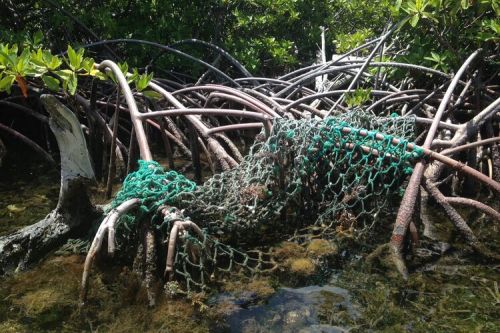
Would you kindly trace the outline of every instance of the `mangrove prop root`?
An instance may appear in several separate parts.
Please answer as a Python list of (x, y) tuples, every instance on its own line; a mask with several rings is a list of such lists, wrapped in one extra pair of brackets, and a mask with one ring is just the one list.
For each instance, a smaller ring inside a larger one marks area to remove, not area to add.
[(83, 305), (86, 302), (88, 294), (88, 281), (91, 268), (97, 254), (102, 247), (104, 239), (108, 234), (108, 254), (113, 255), (115, 247), (115, 224), (118, 219), (132, 209), (137, 207), (140, 203), (140, 199), (131, 199), (124, 202), (119, 206), (111, 210), (101, 224), (93, 240), (85, 260), (81, 286), (81, 293), (80, 298)]
[(189, 230), (193, 231), (199, 239), (203, 239), (203, 234), (201, 230), (194, 222), (185, 220), (182, 213), (177, 209), (172, 207), (164, 208), (162, 212), (165, 218), (173, 222), (173, 224), (168, 241), (167, 248), (167, 254), (166, 265), (165, 269), (164, 276), (171, 280), (173, 279), (174, 267), (174, 261), (176, 245), (178, 236), (183, 233)]
[(498, 221), (496, 222), (500, 222), (500, 213), (491, 207), (483, 203), (469, 198), (457, 197), (445, 197), (446, 201), (451, 204), (455, 204), (462, 205), (470, 207), (475, 208), (492, 217)]
[[(391, 238), (390, 242), (398, 260), (403, 257), (401, 253), (403, 249), (403, 244), (411, 218), (413, 215), (415, 205), (419, 191), (420, 184), (425, 170), (425, 163), (422, 161), (418, 161), (410, 179), (399, 209)], [(429, 129), (423, 147), (425, 149), (429, 149), (435, 137), (439, 124), (451, 98), (453, 91), (467, 68), (479, 53), (479, 50), (473, 53), (464, 63), (458, 71), (449, 86), (437, 110), (430, 128)], [(400, 271), (405, 276), (406, 269), (404, 269)], [(401, 267), (398, 263), (397, 267)]]
[(500, 259), (499, 255), (493, 253), (482, 244), (459, 213), (452, 207), (446, 198), (436, 186), (431, 182), (427, 179), (424, 179), (424, 186), (431, 196), (441, 205), (452, 222), (456, 228), (465, 239), (469, 245), (473, 247), (478, 253), (486, 257), (491, 258)]
[[(486, 107), (474, 106), (474, 117), (462, 124), (457, 124), (455, 114), (468, 110), (474, 92), (470, 88), (473, 76), (460, 80), (480, 52), (476, 51), (468, 58), (454, 76), (422, 66), (392, 62), (373, 62), (376, 55), (384, 56), (393, 47), (388, 41), (397, 24), (381, 36), (343, 55), (292, 72), (276, 79), (254, 77), (229, 54), (215, 45), (195, 40), (179, 42), (210, 48), (229, 61), (233, 68), (225, 72), (223, 68), (225, 61), (210, 63), (168, 46), (140, 40), (116, 40), (96, 42), (86, 47), (116, 43), (131, 43), (157, 48), (205, 66), (213, 75), (203, 74), (201, 78), (170, 71), (168, 78), (157, 78), (149, 83), (149, 88), (159, 95), (153, 102), (145, 94), (131, 89), (127, 81), (132, 74), (122, 72), (115, 62), (106, 60), (95, 66), (102, 72), (113, 72), (119, 90), (112, 118), (108, 113), (111, 98), (106, 92), (115, 91), (111, 82), (101, 83), (104, 89), (97, 89), (94, 82), (89, 103), (83, 92), (75, 98), (87, 111), (81, 118), (90, 134), (90, 141), (111, 149), (104, 164), (108, 165), (107, 193), (110, 193), (116, 157), (126, 163), (128, 176), (123, 188), (129, 189), (118, 194), (97, 232), (86, 259), (82, 279), (82, 303), (87, 299), (89, 274), (93, 261), (107, 239), (107, 253), (112, 256), (118, 246), (131, 245), (117, 240), (123, 231), (119, 219), (139, 234), (141, 240), (136, 258), (143, 265), (141, 271), (151, 306), (155, 301), (156, 272), (159, 258), (166, 257), (164, 274), (167, 279), (183, 279), (188, 291), (190, 286), (205, 289), (217, 266), (225, 273), (242, 266), (253, 273), (265, 271), (264, 266), (274, 261), (261, 251), (239, 250), (235, 247), (272, 239), (279, 240), (306, 228), (326, 229), (320, 233), (337, 237), (349, 233), (354, 240), (360, 240), (374, 230), (381, 208), (399, 201), (394, 195), (403, 191), (402, 185), (409, 179), (399, 209), (390, 242), (379, 247), (366, 260), (371, 261), (384, 252), (404, 277), (408, 276), (403, 253), (406, 236), (410, 235), (413, 249), (419, 245), (414, 216), (421, 185), (427, 188), (420, 201), (423, 214), (428, 193), (441, 204), (458, 230), (478, 252), (489, 253), (451, 205), (468, 205), (498, 219), (499, 213), (492, 208), (472, 199), (443, 196), (436, 185), (444, 168), (463, 173), (500, 193), (500, 184), (462, 161), (458, 152), (482, 145), (487, 156), (489, 146), (497, 142), (499, 137), (478, 141), (477, 136), (485, 121), (497, 114), (500, 102), (491, 86), (482, 89)], [(197, 185), (173, 171), (165, 172), (153, 159), (153, 141), (160, 133), (170, 169), (178, 153), (187, 157), (194, 168)], [(393, 67), (433, 75), (441, 81), (432, 88), (417, 89), (411, 79), (396, 82), (382, 70)], [(76, 151), (69, 159), (63, 160), (63, 175), (93, 179), (92, 165), (80, 159), (81, 170), (71, 165), (71, 161), (78, 158)], [(369, 89), (371, 106), (350, 107), (349, 99), (356, 86)], [(201, 185), (204, 160), (208, 162), (214, 176)], [(491, 153), (488, 159), (494, 174), (497, 167), (498, 154)], [(66, 127), (66, 120), (60, 117), (51, 121), (51, 126)], [(353, 57), (354, 51), (368, 48), (369, 57)], [(239, 152), (247, 150), (247, 140), (256, 137), (246, 157)], [(323, 84), (314, 91), (310, 86), (319, 76)], [(415, 137), (425, 139), (421, 147), (411, 142)], [(243, 78), (231, 78), (235, 67)], [(137, 214), (127, 214), (131, 209), (141, 206)], [(166, 243), (166, 247), (155, 247), (156, 240)], [(68, 137), (58, 142), (60, 146), (73, 139)], [(109, 152), (93, 152), (96, 158)], [(415, 126), (415, 122), (425, 125), (423, 129)], [(377, 68), (375, 76), (368, 68)], [(165, 220), (157, 224), (159, 215)], [(128, 142), (128, 150), (121, 142)], [(195, 218), (195, 223), (184, 216)]]

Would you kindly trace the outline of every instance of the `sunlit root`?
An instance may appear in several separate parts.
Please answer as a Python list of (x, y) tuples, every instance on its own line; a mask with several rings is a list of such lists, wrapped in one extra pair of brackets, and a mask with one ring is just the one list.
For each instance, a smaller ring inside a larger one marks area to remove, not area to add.
[[(427, 167), (425, 161), (419, 161), (415, 166), (399, 208), (396, 220), (390, 242), (397, 255), (396, 258), (403, 258), (403, 245), (415, 208), (416, 201), (419, 193), (419, 188), (425, 174), (431, 181), (436, 181), (444, 167), (444, 165), (441, 161)], [(424, 149), (429, 149), (434, 141), (441, 120), (452, 96), (453, 91), (458, 84), (460, 78), (471, 63), (480, 51), (478, 50), (470, 55), (457, 72), (447, 89), (445, 94), (434, 116), (430, 127), (425, 137), (425, 141), (422, 147)], [(467, 123), (461, 125), (450, 142), (456, 147), (466, 141), (473, 133), (478, 131), (481, 124), (497, 110), (500, 103), (500, 99), (497, 99)], [(475, 178), (494, 189), (495, 191), (500, 192), (500, 184), (473, 169), (469, 168), (466, 174), (471, 175)], [(455, 224), (470, 242), (480, 247), (476, 241), (472, 233), (467, 231), (466, 228), (462, 228), (463, 224), (452, 214)], [(456, 168), (465, 171), (466, 166), (459, 162), (454, 163)], [(455, 210), (443, 199), (443, 205), (448, 205), (450, 213)], [(405, 266), (404, 268), (399, 269), (404, 276), (408, 274)], [(399, 260), (395, 265), (399, 267)], [(446, 155), (446, 150), (441, 153)]]
[(97, 254), (102, 247), (106, 234), (108, 237), (108, 254), (113, 255), (115, 248), (115, 224), (121, 216), (125, 214), (132, 209), (137, 207), (140, 203), (140, 199), (131, 199), (124, 202), (119, 206), (111, 210), (104, 220), (102, 222), (93, 240), (85, 260), (84, 268), (82, 276), (81, 291), (80, 299), (83, 305), (86, 302), (88, 294), (88, 281), (91, 268)]

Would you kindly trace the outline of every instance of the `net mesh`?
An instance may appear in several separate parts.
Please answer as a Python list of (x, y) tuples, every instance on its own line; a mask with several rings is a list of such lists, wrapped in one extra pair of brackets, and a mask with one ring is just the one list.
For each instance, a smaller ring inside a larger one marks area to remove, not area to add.
[[(413, 117), (395, 117), (381, 118), (356, 110), (349, 113), (324, 119), (276, 119), (270, 136), (266, 139), (260, 133), (249, 153), (237, 168), (215, 175), (202, 185), (197, 187), (183, 176), (172, 171), (165, 172), (156, 162), (140, 162), (139, 170), (129, 175), (114, 202), (113, 207), (130, 198), (142, 198), (141, 216), (149, 216), (165, 203), (183, 209), (185, 217), (193, 219), (203, 230), (203, 237), (185, 232), (177, 247), (175, 269), (178, 278), (184, 281), (189, 291), (192, 286), (206, 288), (216, 272), (228, 272), (238, 267), (244, 267), (253, 271), (268, 269), (273, 261), (261, 251), (250, 251), (259, 246), (287, 238), (301, 230), (306, 235), (311, 226), (329, 232), (330, 236), (348, 232), (355, 238), (361, 237), (375, 225), (381, 211), (390, 202), (396, 202), (402, 191), (402, 183), (412, 171), (413, 162), (424, 154), (420, 149), (410, 150), (408, 145), (413, 138), (415, 122)], [(164, 239), (168, 239), (173, 221), (166, 219), (156, 223)], [(123, 217), (127, 229), (133, 229), (139, 217)]]
[[(255, 143), (250, 152), (238, 168), (214, 176), (193, 192), (179, 196), (181, 206), (187, 210), (189, 216), (210, 229), (214, 233), (219, 231), (224, 237), (248, 240), (253, 235), (260, 239), (267, 230), (279, 230), (284, 234), (298, 228), (312, 225), (333, 226), (338, 223), (341, 214), (347, 212), (356, 220), (358, 233), (367, 230), (380, 210), (385, 206), (389, 197), (394, 194), (400, 194), (402, 181), (412, 172), (412, 160), (420, 156), (420, 151), (408, 152), (407, 146), (413, 134), (414, 119), (396, 117), (378, 118), (359, 112), (353, 112), (339, 117), (331, 117), (326, 119), (294, 120), (276, 119), (269, 139)], [(392, 144), (394, 137), (402, 138), (397, 145)]]
[(138, 213), (132, 214), (127, 214), (121, 217), (116, 226), (118, 231), (117, 236), (118, 245), (122, 246), (134, 238), (140, 220), (146, 217), (156, 216), (158, 212), (158, 208), (164, 205), (174, 203), (178, 196), (183, 193), (195, 191), (197, 185), (183, 175), (171, 170), (166, 172), (159, 163), (154, 161), (145, 161), (139, 160), (139, 166), (138, 170), (129, 174), (125, 179), (121, 189), (116, 195), (108, 212), (129, 199), (138, 198), (142, 201)]

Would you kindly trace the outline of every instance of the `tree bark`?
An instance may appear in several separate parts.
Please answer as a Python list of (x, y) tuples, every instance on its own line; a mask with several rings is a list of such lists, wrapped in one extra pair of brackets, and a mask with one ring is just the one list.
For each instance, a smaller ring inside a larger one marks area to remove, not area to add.
[(42, 220), (30, 226), (24, 228), (12, 234), (0, 237), (0, 275), (15, 271), (23, 270), (44, 257), (47, 253), (61, 245), (70, 237), (77, 237), (88, 231), (92, 220), (100, 215), (90, 202), (87, 190), (88, 185), (94, 180), (94, 174), (92, 169), (84, 136), (79, 122), (76, 116), (53, 96), (49, 95), (42, 95), (41, 100), (51, 116), (49, 124), (57, 140), (61, 158), (61, 185), (58, 206)]

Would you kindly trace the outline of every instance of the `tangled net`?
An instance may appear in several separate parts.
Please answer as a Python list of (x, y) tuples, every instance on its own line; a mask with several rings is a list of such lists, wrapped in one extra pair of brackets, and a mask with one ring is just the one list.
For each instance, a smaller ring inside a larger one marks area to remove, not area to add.
[[(381, 118), (368, 115), (358, 110), (341, 116), (322, 119), (296, 120), (276, 119), (270, 137), (265, 141), (256, 142), (248, 155), (236, 169), (216, 175), (192, 193), (181, 195), (179, 206), (187, 209), (187, 215), (206, 226), (214, 233), (218, 232), (229, 238), (249, 240), (261, 239), (269, 231), (276, 230), (283, 235), (303, 227), (314, 225), (332, 227), (339, 222), (341, 213), (349, 211), (357, 222), (359, 233), (368, 226), (363, 219), (367, 217), (371, 220), (384, 206), (391, 193), (400, 193), (400, 185), (407, 175), (412, 173), (412, 159), (420, 156), (421, 152), (407, 152), (408, 140), (403, 140), (397, 145), (391, 144), (393, 137), (412, 138), (415, 119), (398, 117)], [(376, 140), (376, 135), (382, 133), (384, 140)]]
[(130, 214), (126, 214), (119, 219), (117, 227), (120, 231), (117, 238), (123, 243), (134, 237), (134, 232), (137, 228), (138, 223), (141, 219), (155, 215), (160, 207), (167, 204), (172, 204), (180, 194), (196, 190), (196, 184), (184, 176), (172, 170), (165, 172), (162, 166), (158, 163), (154, 161), (145, 161), (139, 160), (139, 170), (129, 174), (124, 181), (121, 189), (116, 195), (107, 213), (129, 199), (136, 198), (140, 198), (139, 214), (134, 215)]
[[(176, 218), (189, 216), (203, 229), (201, 234), (185, 232), (182, 242), (176, 244), (175, 269), (177, 277), (184, 281), (188, 290), (194, 285), (205, 289), (216, 272), (230, 272), (236, 267), (243, 267), (255, 272), (271, 267), (272, 260), (260, 251), (251, 251), (257, 246), (285, 239), (300, 230), (307, 235), (311, 227), (334, 234), (350, 232), (357, 239), (373, 227), (381, 211), (393, 197), (401, 194), (403, 182), (412, 171), (412, 162), (422, 156), (422, 151), (407, 149), (413, 136), (415, 123), (413, 117), (377, 117), (357, 110), (333, 118), (303, 120), (276, 119), (270, 136), (265, 140), (261, 133), (242, 163), (235, 169), (213, 176), (203, 185), (198, 187), (183, 176), (171, 171), (165, 173), (158, 163), (141, 161), (139, 170), (129, 175), (113, 203), (113, 208), (130, 198), (140, 198), (142, 202), (140, 217), (125, 216), (127, 229), (132, 230), (138, 218), (154, 214), (160, 206), (167, 204), (183, 210)], [(164, 239), (168, 239), (174, 219), (167, 217), (163, 221), (153, 218)], [(397, 144), (392, 140), (399, 137)]]

